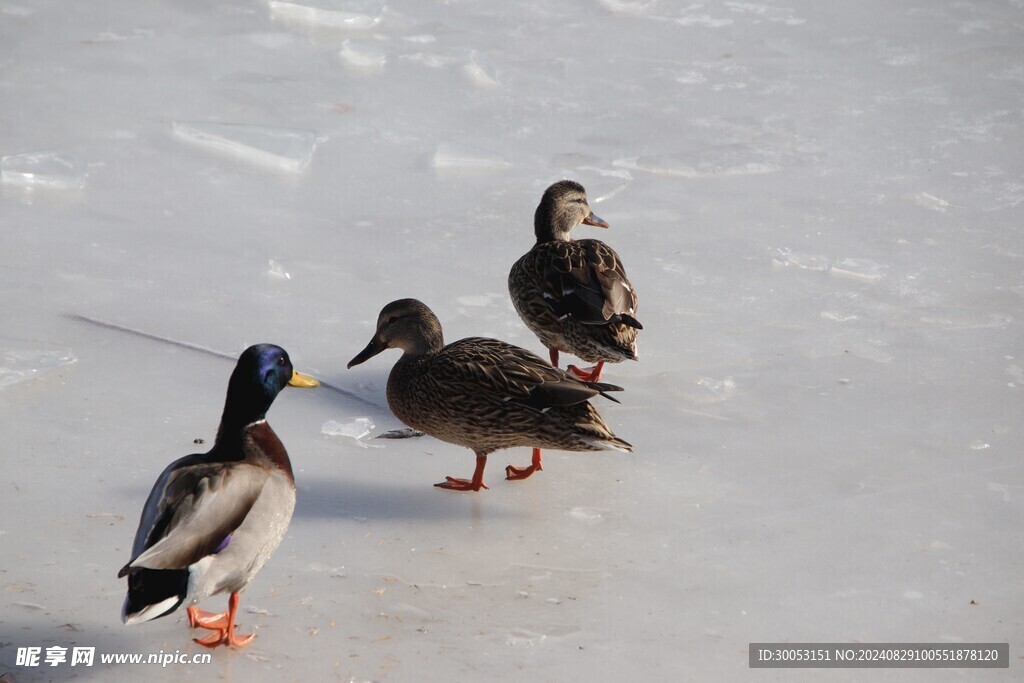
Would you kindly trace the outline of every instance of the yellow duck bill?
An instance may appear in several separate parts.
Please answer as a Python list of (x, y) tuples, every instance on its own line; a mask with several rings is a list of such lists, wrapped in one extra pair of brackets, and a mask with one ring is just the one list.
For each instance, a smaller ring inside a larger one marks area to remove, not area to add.
[(319, 381), (312, 377), (305, 375), (293, 370), (293, 374), (288, 383), (291, 386), (303, 388), (314, 388), (320, 385)]

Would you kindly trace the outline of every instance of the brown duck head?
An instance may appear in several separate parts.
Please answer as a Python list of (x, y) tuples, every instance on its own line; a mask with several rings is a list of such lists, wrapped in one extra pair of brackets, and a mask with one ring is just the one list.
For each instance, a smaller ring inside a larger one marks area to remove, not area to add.
[(569, 235), (573, 228), (582, 223), (605, 228), (609, 227), (608, 223), (594, 214), (589, 206), (585, 190), (578, 182), (563, 179), (547, 188), (535, 213), (535, 232), (538, 243), (554, 241), (566, 241), (570, 239)]
[(424, 304), (418, 300), (409, 298), (394, 301), (386, 305), (379, 314), (375, 334), (366, 347), (348, 363), (348, 369), (361, 363), (389, 348), (401, 348), (406, 355), (417, 356), (438, 351), (444, 346), (441, 325), (435, 314)]

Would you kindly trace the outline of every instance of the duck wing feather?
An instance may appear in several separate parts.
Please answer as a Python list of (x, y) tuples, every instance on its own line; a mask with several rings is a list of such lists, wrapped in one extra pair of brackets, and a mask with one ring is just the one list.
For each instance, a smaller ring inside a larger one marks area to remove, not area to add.
[(642, 325), (634, 318), (638, 299), (614, 249), (598, 240), (547, 243), (539, 265), (539, 275), (544, 299), (559, 318), (570, 317), (584, 324), (603, 325), (616, 322), (642, 330)]
[(571, 405), (583, 402), (599, 394), (613, 401), (619, 402), (605, 392), (622, 391), (621, 387), (610, 384), (580, 380), (552, 366), (538, 356), (526, 350), (495, 339), (471, 337), (450, 344), (432, 359), (431, 373), (444, 377), (455, 392), (469, 395), (484, 390), (506, 401), (510, 401), (542, 411), (557, 406)]
[(136, 547), (142, 539), (143, 548), (133, 548), (134, 557), (120, 570), (119, 577), (127, 575), (134, 569), (182, 569), (213, 553), (243, 521), (259, 496), (269, 476), (265, 469), (241, 462), (201, 463), (175, 468), (173, 463), (158, 480), (144, 509), (142, 522), (152, 521), (147, 534), (140, 525)]

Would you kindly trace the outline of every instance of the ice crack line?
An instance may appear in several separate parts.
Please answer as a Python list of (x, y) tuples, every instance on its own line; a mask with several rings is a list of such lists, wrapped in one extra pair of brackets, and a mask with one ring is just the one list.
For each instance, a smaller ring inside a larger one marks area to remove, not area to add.
[[(121, 332), (199, 352), (234, 361), (237, 357), (229, 353), (191, 342), (166, 337), (145, 331), (93, 318), (80, 314), (66, 314), (67, 317), (96, 326)], [(383, 406), (346, 389), (317, 378), (321, 386), (351, 399), (380, 410), (386, 410)]]

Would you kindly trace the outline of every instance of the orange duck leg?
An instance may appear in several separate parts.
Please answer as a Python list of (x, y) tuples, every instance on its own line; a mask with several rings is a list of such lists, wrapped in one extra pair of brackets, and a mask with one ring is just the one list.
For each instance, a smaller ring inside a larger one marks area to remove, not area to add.
[(478, 455), (475, 470), (471, 480), (456, 478), (448, 476), (445, 482), (435, 484), (436, 487), (448, 490), (459, 491), (479, 491), (481, 488), (486, 489), (490, 488), (483, 483), (483, 474), (487, 459), (487, 455)]
[(236, 616), (239, 602), (239, 593), (230, 593), (228, 611), (221, 614), (215, 614), (203, 611), (193, 607), (187, 609), (190, 625), (208, 629), (215, 632), (203, 638), (194, 639), (195, 643), (212, 648), (222, 645), (227, 645), (240, 648), (248, 645), (255, 639), (255, 633), (247, 634), (236, 634), (234, 620)]
[(604, 364), (603, 360), (597, 364), (597, 365), (590, 368), (585, 368), (581, 369), (574, 365), (569, 365), (567, 369), (583, 381), (596, 382), (600, 380)]
[(542, 452), (540, 448), (533, 448), (532, 459), (532, 465), (520, 469), (509, 464), (506, 468), (506, 480), (520, 480), (530, 477), (534, 472), (543, 470), (541, 458)]

